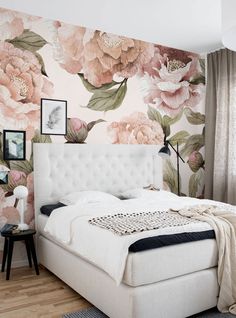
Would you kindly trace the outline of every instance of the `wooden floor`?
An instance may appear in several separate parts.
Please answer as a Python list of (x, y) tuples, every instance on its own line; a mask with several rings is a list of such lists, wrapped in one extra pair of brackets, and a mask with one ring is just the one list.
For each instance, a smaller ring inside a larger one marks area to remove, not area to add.
[(51, 273), (44, 268), (40, 268), (40, 276), (35, 275), (35, 271), (27, 267), (22, 268), (11, 269), (11, 276), (9, 281), (5, 281), (5, 273), (0, 273), (0, 318), (47, 318), (55, 318), (62, 317), (63, 314), (79, 310), (85, 308), (92, 306), (87, 301)]

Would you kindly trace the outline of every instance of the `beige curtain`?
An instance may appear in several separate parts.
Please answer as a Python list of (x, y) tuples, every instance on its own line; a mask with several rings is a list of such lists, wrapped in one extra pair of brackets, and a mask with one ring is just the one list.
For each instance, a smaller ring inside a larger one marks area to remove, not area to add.
[(206, 111), (206, 152), (205, 156), (206, 164), (205, 197), (211, 199), (236, 204), (236, 53), (227, 49), (222, 49), (216, 52), (208, 54), (207, 59), (207, 76)]

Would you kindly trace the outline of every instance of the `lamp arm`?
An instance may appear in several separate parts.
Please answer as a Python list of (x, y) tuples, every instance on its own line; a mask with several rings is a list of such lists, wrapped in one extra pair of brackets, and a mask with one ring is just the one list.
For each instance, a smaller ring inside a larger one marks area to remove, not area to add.
[(170, 142), (171, 141), (166, 140), (165, 142), (170, 145), (170, 146), (174, 151), (178, 157), (182, 160), (183, 163), (185, 163), (184, 159), (182, 158), (179, 152), (179, 151), (176, 150)]

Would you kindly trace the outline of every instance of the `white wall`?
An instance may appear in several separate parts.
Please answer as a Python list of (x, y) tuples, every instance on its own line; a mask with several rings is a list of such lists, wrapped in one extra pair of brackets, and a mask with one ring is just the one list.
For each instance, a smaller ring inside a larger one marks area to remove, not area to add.
[(74, 24), (102, 30), (139, 39), (185, 50), (201, 53), (211, 51), (222, 46), (221, 39), (221, 15), (220, 0), (124, 0), (64, 0), (0, 0), (0, 7), (3, 7), (52, 19), (57, 19)]

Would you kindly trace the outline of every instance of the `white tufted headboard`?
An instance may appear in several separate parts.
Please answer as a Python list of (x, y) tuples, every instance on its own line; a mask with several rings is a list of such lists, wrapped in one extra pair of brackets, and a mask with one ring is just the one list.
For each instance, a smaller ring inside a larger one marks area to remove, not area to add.
[(35, 211), (36, 215), (42, 205), (58, 202), (60, 198), (64, 195), (74, 191), (87, 190), (98, 190), (116, 194), (129, 189), (146, 186), (152, 183), (161, 188), (162, 186), (162, 160), (158, 155), (159, 147), (150, 145), (96, 145), (74, 144), (59, 144), (55, 143), (49, 144), (42, 143), (40, 144), (34, 144), (34, 172), (35, 194)]

